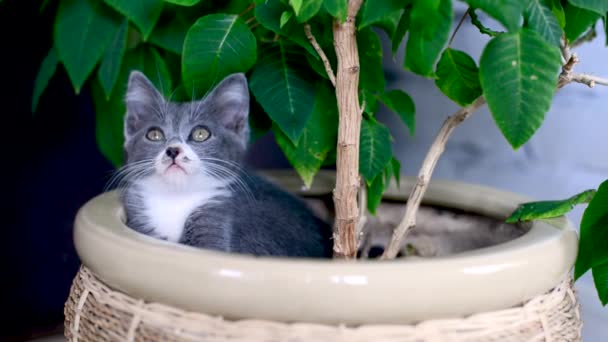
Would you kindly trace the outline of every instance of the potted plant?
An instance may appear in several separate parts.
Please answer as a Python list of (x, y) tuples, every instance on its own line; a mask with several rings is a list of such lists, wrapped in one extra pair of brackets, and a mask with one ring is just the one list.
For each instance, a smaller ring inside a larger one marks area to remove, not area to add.
[[(588, 0), (498, 2), (466, 0), (470, 8), (459, 21), (470, 20), (482, 33), (492, 36), (477, 62), (466, 53), (449, 47), (460, 25), (453, 30), (453, 1), (381, 0), (268, 0), (215, 2), (195, 0), (147, 0), (143, 2), (105, 0), (61, 1), (57, 8), (53, 46), (41, 66), (34, 91), (33, 108), (59, 63), (64, 66), (77, 92), (89, 85), (97, 112), (97, 139), (100, 150), (118, 167), (122, 162), (123, 98), (129, 71), (142, 70), (166, 96), (180, 101), (199, 97), (229, 73), (246, 72), (253, 97), (250, 121), (254, 138), (269, 130), (304, 183), (307, 196), (332, 194), (335, 206), (334, 253), (335, 261), (278, 260), (217, 253), (166, 243), (135, 233), (122, 224), (120, 207), (115, 193), (102, 194), (83, 207), (76, 220), (75, 243), (85, 266), (76, 279), (66, 306), (66, 334), (69, 338), (250, 340), (276, 338), (308, 340), (381, 338), (402, 340), (481, 339), (498, 334), (515, 339), (561, 336), (569, 340), (580, 339), (580, 319), (568, 275), (577, 255), (575, 232), (562, 216), (573, 205), (591, 201), (583, 220), (575, 277), (591, 268), (602, 303), (608, 302), (606, 242), (607, 184), (564, 201), (530, 203), (513, 212), (526, 198), (492, 189), (458, 183), (429, 181), (452, 130), (487, 103), (499, 129), (513, 148), (520, 148), (539, 128), (557, 90), (569, 84), (608, 85), (608, 80), (574, 71), (578, 60), (571, 48), (593, 37), (596, 22), (607, 17), (608, 4)], [(400, 166), (392, 151), (390, 132), (375, 117), (380, 102), (395, 112), (412, 134), (415, 129), (415, 100), (402, 90), (385, 90), (379, 31), (389, 36), (395, 52), (406, 39), (404, 67), (415, 74), (434, 79), (439, 90), (463, 107), (443, 123), (416, 178), (400, 179)], [(502, 244), (439, 258), (395, 258), (404, 247), (404, 237), (416, 227), (418, 210), (422, 202), (516, 222), (534, 219), (522, 235)], [(408, 203), (379, 261), (356, 261), (365, 224), (379, 207), (382, 197)], [(504, 33), (486, 28), (477, 14), (485, 13), (503, 25)], [(295, 191), (292, 178), (276, 174), (274, 179)], [(336, 164), (336, 173), (318, 172), (324, 166)]]

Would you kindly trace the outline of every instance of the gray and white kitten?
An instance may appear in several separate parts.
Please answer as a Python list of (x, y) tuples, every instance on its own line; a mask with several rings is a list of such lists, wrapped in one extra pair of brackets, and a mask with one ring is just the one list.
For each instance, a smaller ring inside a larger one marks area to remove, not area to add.
[(249, 95), (246, 77), (242, 74), (233, 74), (227, 77), (202, 100), (183, 103), (168, 102), (142, 73), (135, 71), (130, 75), (126, 97), (127, 112), (124, 125), (126, 165), (120, 173), (124, 176), (121, 199), (127, 215), (127, 225), (136, 231), (162, 239), (198, 247), (230, 252), (270, 256), (301, 257), (331, 257), (331, 229), (328, 224), (313, 215), (304, 202), (244, 169), (242, 164), (249, 138), (248, 114), (249, 110)]

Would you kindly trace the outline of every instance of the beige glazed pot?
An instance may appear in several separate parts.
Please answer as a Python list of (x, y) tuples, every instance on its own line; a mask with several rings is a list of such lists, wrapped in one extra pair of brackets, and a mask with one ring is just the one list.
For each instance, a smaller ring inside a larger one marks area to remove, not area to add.
[[(74, 237), (77, 250), (84, 267), (76, 279), (66, 306), (66, 336), (72, 340), (85, 336), (102, 316), (99, 312), (114, 306), (120, 315), (128, 313), (116, 323), (118, 332), (108, 335), (117, 339), (148, 340), (160, 333), (158, 340), (242, 341), (317, 340), (378, 340), (395, 341), (492, 340), (487, 336), (503, 336), (500, 340), (520, 340), (518, 334), (527, 329), (508, 321), (519, 309), (520, 319), (532, 332), (525, 338), (537, 336), (571, 341), (580, 338), (580, 316), (569, 278), (577, 250), (577, 234), (565, 218), (534, 222), (527, 233), (509, 242), (447, 257), (406, 259), (389, 261), (366, 260), (357, 262), (260, 258), (207, 251), (161, 241), (136, 233), (124, 225), (116, 192), (110, 192), (94, 198), (81, 208), (76, 218)], [(504, 219), (521, 203), (530, 200), (514, 194), (490, 188), (456, 182), (432, 181), (423, 202)], [(311, 189), (301, 192), (299, 180), (290, 172), (274, 172), (268, 177), (290, 190), (312, 196), (330, 193), (334, 182), (333, 173), (321, 171)], [(404, 178), (399, 190), (392, 188), (385, 194), (387, 199), (405, 201), (415, 178)], [(177, 317), (198, 318), (208, 323), (186, 323), (181, 329)], [(500, 324), (514, 326), (517, 333), (502, 334), (495, 327)], [(557, 314), (541, 312), (548, 302), (554, 303)], [(562, 331), (552, 337), (546, 334), (548, 330), (558, 331), (551, 325), (560, 325)], [(259, 323), (266, 334), (251, 329)], [(140, 312), (153, 311), (151, 316)]]

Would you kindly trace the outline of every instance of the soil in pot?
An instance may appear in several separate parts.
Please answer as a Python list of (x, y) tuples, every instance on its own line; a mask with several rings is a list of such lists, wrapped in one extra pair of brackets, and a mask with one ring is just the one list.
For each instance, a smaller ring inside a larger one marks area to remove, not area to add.
[[(526, 224), (508, 224), (502, 220), (456, 209), (437, 206), (426, 206), (422, 205), (417, 215), (417, 225), (404, 240), (398, 257), (440, 257), (492, 246), (510, 241), (523, 235), (529, 230), (530, 226)], [(400, 223), (405, 211), (405, 203), (396, 201), (383, 201), (377, 210), (376, 215), (368, 214), (363, 232), (361, 247), (358, 253), (359, 258), (378, 258), (383, 252), (391, 237), (393, 230)], [(333, 222), (334, 217), (333, 206), (330, 195), (320, 197), (306, 197), (305, 200), (318, 216), (329, 222)]]

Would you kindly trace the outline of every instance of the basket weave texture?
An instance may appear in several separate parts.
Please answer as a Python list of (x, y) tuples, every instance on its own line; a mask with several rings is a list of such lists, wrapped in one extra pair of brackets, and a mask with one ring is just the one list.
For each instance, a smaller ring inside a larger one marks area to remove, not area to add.
[(579, 308), (571, 279), (564, 281), (548, 293), (535, 297), (521, 306), (499, 311), (486, 312), (459, 319), (428, 320), (414, 325), (365, 325), (354, 327), (301, 323), (290, 323), (256, 320), (243, 320), (233, 321), (200, 313), (188, 312), (164, 304), (145, 302), (109, 288), (83, 265), (75, 278), (65, 308), (65, 334), (68, 341), (159, 341), (262, 342), (338, 341), (359, 342), (406, 342), (481, 341), (581, 341), (581, 331), (582, 325)]

